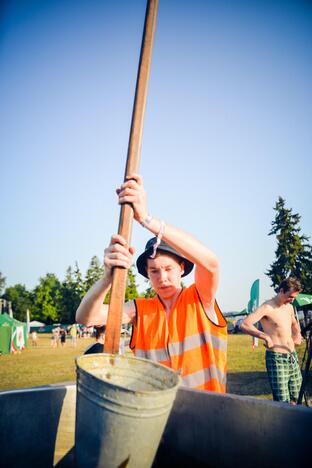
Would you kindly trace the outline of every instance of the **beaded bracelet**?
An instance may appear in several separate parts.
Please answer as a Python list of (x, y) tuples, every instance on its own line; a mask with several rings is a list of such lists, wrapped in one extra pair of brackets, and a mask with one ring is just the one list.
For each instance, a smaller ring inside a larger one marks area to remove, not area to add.
[(155, 245), (154, 243), (153, 248), (153, 252), (150, 258), (155, 258), (158, 246), (160, 245), (162, 237), (163, 237), (165, 230), (165, 228), (166, 226), (164, 221), (160, 221), (160, 229), (156, 239)]

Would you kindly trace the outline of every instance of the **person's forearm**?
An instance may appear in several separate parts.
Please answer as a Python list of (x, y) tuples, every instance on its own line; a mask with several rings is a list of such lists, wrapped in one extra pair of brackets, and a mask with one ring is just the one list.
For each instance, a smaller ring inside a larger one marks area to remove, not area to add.
[(265, 333), (257, 329), (254, 325), (250, 325), (243, 322), (240, 327), (241, 330), (245, 333), (260, 339), (265, 340), (266, 340), (267, 336)]
[(111, 286), (111, 275), (107, 273), (104, 277), (99, 280), (91, 287), (82, 300), (76, 312), (76, 322), (83, 324), (87, 326), (96, 325), (101, 325), (105, 324), (107, 319), (106, 315), (103, 311), (103, 304), (105, 297), (109, 290)]
[[(204, 268), (209, 271), (213, 272), (219, 268), (218, 260), (215, 254), (210, 250), (196, 238), (190, 234), (169, 224), (165, 223), (164, 231), (162, 237), (162, 239), (170, 245), (176, 250), (195, 264)], [(145, 218), (139, 221), (142, 225), (155, 235), (157, 236), (161, 229), (161, 220), (157, 218), (151, 217), (151, 219)]]
[(302, 336), (300, 332), (301, 331), (295, 331), (297, 332), (292, 332), (292, 338), (295, 345), (300, 345), (302, 342)]

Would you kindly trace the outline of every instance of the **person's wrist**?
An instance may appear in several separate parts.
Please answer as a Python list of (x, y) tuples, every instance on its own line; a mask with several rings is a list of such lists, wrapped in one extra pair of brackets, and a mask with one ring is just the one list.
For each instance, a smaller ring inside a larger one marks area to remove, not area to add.
[(104, 266), (104, 274), (102, 278), (103, 284), (105, 285), (110, 282), (111, 282), (112, 278), (112, 268), (107, 266)]
[(142, 217), (139, 221), (141, 225), (145, 228), (148, 228), (151, 223), (153, 219), (152, 215), (151, 215), (147, 213), (146, 215)]

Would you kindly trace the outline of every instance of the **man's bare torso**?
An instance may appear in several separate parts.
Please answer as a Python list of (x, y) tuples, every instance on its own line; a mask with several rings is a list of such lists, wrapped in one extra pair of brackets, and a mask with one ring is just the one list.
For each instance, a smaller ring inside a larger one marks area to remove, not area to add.
[(292, 338), (292, 325), (293, 307), (289, 304), (284, 304), (280, 306), (277, 306), (273, 298), (265, 303), (265, 314), (260, 321), (264, 332), (271, 337), (274, 345), (270, 350), (277, 352), (286, 353), (293, 352), (295, 348), (293, 339)]

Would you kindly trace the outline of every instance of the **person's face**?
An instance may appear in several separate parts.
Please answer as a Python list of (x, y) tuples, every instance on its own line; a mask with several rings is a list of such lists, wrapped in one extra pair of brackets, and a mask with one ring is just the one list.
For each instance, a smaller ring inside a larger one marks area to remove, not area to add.
[(164, 299), (172, 297), (176, 293), (177, 289), (181, 288), (181, 277), (184, 272), (184, 268), (183, 263), (180, 264), (177, 259), (171, 256), (164, 254), (162, 254), (154, 259), (147, 259), (147, 273), (153, 287), (158, 295)]
[(298, 291), (294, 292), (295, 291), (290, 290), (286, 292), (285, 293), (282, 289), (281, 292), (281, 293), (283, 301), (284, 304), (288, 304), (293, 302), (293, 301), (299, 293)]

